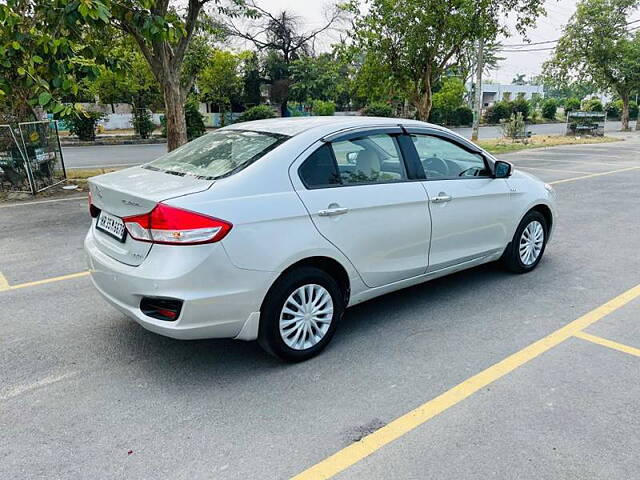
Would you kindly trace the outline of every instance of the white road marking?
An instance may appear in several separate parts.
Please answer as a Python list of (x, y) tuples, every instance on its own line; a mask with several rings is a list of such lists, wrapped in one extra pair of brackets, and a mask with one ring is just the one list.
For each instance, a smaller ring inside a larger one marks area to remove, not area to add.
[(80, 372), (72, 372), (59, 375), (50, 375), (38, 381), (28, 384), (19, 385), (9, 389), (4, 393), (0, 395), (0, 401), (5, 401), (9, 399), (43, 387), (45, 387), (69, 378), (78, 374)]
[(29, 202), (19, 203), (14, 203), (6, 205), (0, 205), (0, 208), (9, 208), (23, 206), (35, 205), (51, 203), (74, 200), (81, 200), (79, 199), (87, 200), (86, 194), (81, 196), (77, 196), (58, 199), (45, 200)]

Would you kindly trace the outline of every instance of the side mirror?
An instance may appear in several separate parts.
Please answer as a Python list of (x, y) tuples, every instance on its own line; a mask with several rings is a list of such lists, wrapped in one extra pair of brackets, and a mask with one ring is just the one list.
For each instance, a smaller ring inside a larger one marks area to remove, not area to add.
[(507, 178), (511, 176), (512, 170), (512, 165), (508, 162), (497, 160), (494, 165), (494, 178)]

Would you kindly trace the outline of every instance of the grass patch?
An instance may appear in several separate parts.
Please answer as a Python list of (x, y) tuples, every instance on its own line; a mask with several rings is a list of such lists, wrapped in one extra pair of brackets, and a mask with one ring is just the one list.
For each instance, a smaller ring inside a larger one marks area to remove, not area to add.
[(89, 178), (95, 176), (116, 171), (119, 169), (113, 168), (100, 168), (96, 169), (67, 169), (67, 181), (70, 182), (81, 181), (85, 181)]
[(508, 153), (522, 150), (549, 147), (568, 145), (605, 143), (621, 141), (624, 139), (613, 137), (576, 137), (557, 135), (535, 135), (528, 139), (526, 144), (522, 141), (513, 141), (505, 138), (495, 139), (480, 140), (476, 142), (482, 148), (493, 154), (497, 154)]

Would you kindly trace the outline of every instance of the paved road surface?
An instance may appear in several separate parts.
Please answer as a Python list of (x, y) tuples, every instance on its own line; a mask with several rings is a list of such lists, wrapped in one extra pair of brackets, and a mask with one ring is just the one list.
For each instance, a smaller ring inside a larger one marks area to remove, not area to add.
[[(116, 311), (99, 296), (86, 276), (41, 284), (26, 283), (85, 270), (81, 243), (89, 222), (85, 198), (0, 208), (0, 425), (0, 478), (5, 479), (284, 479), (296, 475), (398, 417), (456, 387), (456, 404), (335, 476), (340, 479), (636, 479), (640, 470), (639, 357), (579, 338), (570, 338), (465, 398), (474, 384), (461, 383), (640, 283), (640, 223), (636, 221), (640, 199), (640, 141), (576, 146), (503, 156), (522, 168), (556, 184), (560, 213), (556, 233), (537, 271), (519, 277), (489, 265), (391, 294), (349, 309), (331, 345), (316, 360), (287, 366), (264, 354), (255, 344), (227, 340), (177, 341), (149, 333)], [(639, 289), (625, 306), (596, 311), (599, 321), (586, 329), (592, 334), (640, 349)]]
[[(63, 151), (65, 164), (68, 168), (94, 168), (130, 166), (151, 161), (166, 152), (166, 145), (149, 145), (100, 146), (90, 147), (65, 147)], [(530, 126), (533, 134), (559, 134), (565, 132), (565, 124), (555, 123), (557, 124), (543, 124)], [(497, 127), (481, 127), (480, 132), (480, 138), (495, 138), (501, 136), (501, 130)], [(620, 131), (620, 122), (607, 122), (607, 131)], [(471, 128), (453, 129), (469, 139), (471, 135)]]

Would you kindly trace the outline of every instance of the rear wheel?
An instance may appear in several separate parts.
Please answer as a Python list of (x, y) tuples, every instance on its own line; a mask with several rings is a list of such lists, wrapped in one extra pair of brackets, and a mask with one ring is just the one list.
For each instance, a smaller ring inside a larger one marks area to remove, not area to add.
[(543, 255), (546, 245), (548, 233), (548, 229), (546, 219), (540, 212), (534, 211), (530, 211), (525, 216), (519, 225), (510, 244), (505, 251), (501, 259), (506, 268), (516, 273), (525, 273), (534, 269), (540, 261)]
[(323, 270), (311, 266), (298, 268), (287, 273), (274, 284), (268, 293), (262, 306), (258, 342), (268, 352), (284, 360), (293, 362), (306, 360), (318, 354), (330, 341), (345, 308), (343, 295), (337, 282)]

